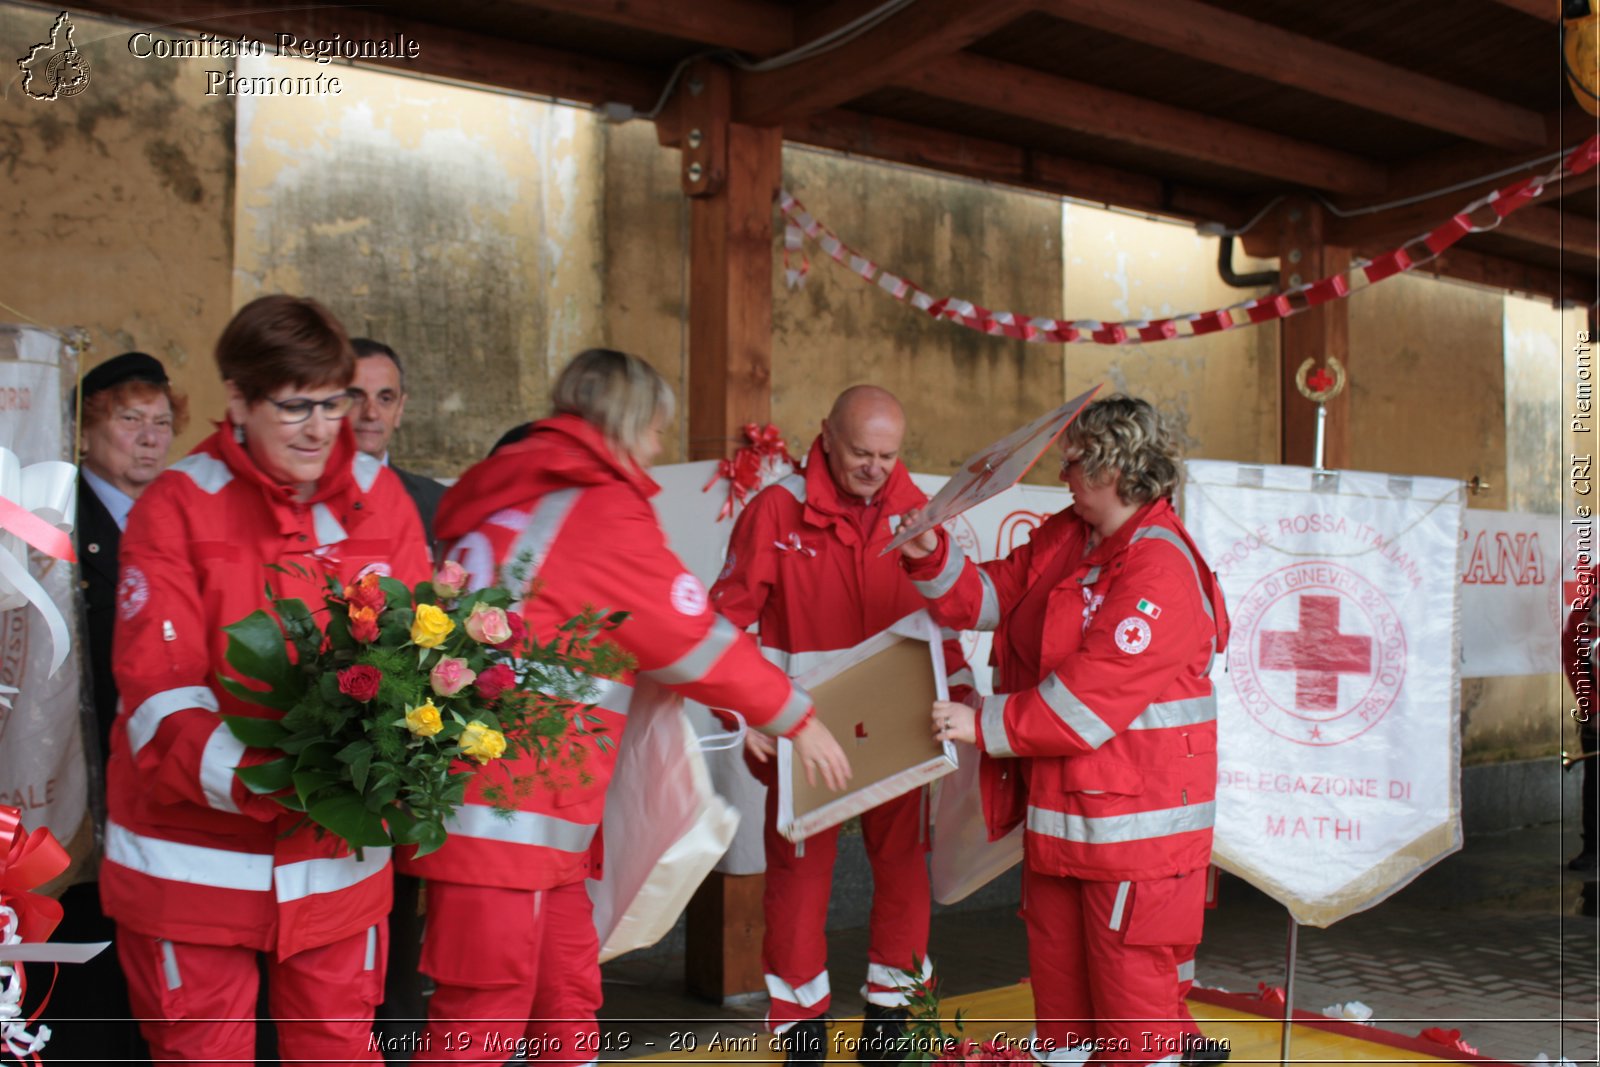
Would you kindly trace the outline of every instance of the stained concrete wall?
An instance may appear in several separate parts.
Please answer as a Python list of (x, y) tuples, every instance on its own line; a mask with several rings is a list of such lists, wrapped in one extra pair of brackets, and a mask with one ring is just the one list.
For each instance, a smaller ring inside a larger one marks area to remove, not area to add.
[(173, 448), (177, 456), (210, 431), (208, 418), (220, 413), (224, 398), (211, 355), (215, 338), (231, 313), (230, 279), (234, 182), (233, 108), (227, 99), (205, 97), (203, 64), (136, 59), (127, 52), (129, 28), (102, 20), (74, 17), (73, 42), (90, 61), (90, 80), (80, 94), (51, 101), (29, 99), (12, 60), (49, 37), (56, 10), (0, 3), (0, 54), (7, 58), (0, 80), (0, 169), (5, 188), (0, 200), (0, 304), (0, 319), (28, 322), (56, 329), (82, 325), (92, 340), (84, 368), (124, 351), (138, 348), (162, 358), (179, 388), (189, 393), (195, 418)]
[[(239, 98), (239, 183), (234, 298), (240, 304), (262, 293), (282, 291), (312, 295), (328, 304), (354, 334), (372, 336), (392, 345), (406, 362), (408, 399), (405, 421), (391, 449), (397, 463), (432, 475), (453, 475), (483, 455), (506, 428), (546, 413), (551, 371), (567, 354), (602, 340), (601, 184), (603, 144), (591, 112), (352, 68), (338, 68), (342, 91), (336, 95)], [(240, 77), (303, 73), (304, 61), (246, 57), (240, 61)]]

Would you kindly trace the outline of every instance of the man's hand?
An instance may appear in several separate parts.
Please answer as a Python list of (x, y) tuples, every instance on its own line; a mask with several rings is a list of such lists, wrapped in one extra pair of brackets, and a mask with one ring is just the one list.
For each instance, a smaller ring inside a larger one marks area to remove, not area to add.
[(766, 763), (773, 757), (776, 751), (776, 743), (774, 739), (753, 729), (746, 729), (744, 742), (747, 755), (754, 758), (758, 763)]
[[(938, 544), (937, 527), (925, 531), (917, 537), (901, 545), (899, 550), (906, 558), (915, 560), (925, 558), (937, 550)], [(911, 525), (922, 517), (922, 509), (912, 509), (902, 514), (902, 525)]]
[(937, 741), (961, 741), (976, 744), (976, 713), (974, 709), (964, 704), (945, 701), (937, 701), (932, 705), (931, 714), (934, 735)]
[(842, 792), (852, 773), (846, 755), (825, 725), (814, 716), (793, 739), (794, 758), (804, 770), (808, 784), (815, 786), (819, 774), (824, 785), (836, 792)]

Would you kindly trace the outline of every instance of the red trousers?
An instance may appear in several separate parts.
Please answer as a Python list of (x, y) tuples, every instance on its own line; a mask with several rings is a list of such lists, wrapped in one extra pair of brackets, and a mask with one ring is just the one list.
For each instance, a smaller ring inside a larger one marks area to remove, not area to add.
[(602, 1002), (598, 940), (587, 890), (582, 882), (537, 892), (428, 881), (426, 922), (420, 968), (437, 983), (429, 1008), (429, 1019), (413, 1062), (503, 1063), (519, 1054), (538, 1064), (596, 1062), (600, 1042), (596, 1014)]
[[(775, 1032), (781, 1032), (797, 1021), (824, 1015), (831, 1002), (825, 931), (838, 838), (837, 827), (811, 837), (797, 846), (777, 833), (777, 789), (768, 788), (766, 817), (763, 967), (770, 1000), (767, 1024)], [(922, 975), (930, 974), (927, 955), (930, 903), (924, 790), (916, 790), (861, 814), (861, 826), (874, 880), (867, 978), (863, 993), (869, 1003), (892, 1008), (907, 1003), (902, 988), (916, 976), (912, 971), (914, 959), (923, 961)]]
[(1179, 1063), (1185, 1035), (1200, 1034), (1182, 999), (1193, 981), (1193, 959), (1202, 931), (1206, 872), (1202, 869), (1172, 878), (1137, 882), (1103, 882), (1045, 875), (1024, 867), (1022, 916), (1027, 926), (1039, 1058), (1055, 1063), (1112, 1062), (1127, 1064)]
[[(131, 1006), (156, 1063), (234, 1064), (255, 1062), (259, 972), (256, 949), (174, 942), (132, 932), (119, 924), (116, 933), (118, 955), (128, 982)], [(364, 932), (281, 960), (267, 953), (268, 1004), (276, 1028), (281, 1062), (378, 1063), (383, 1061), (372, 1033), (374, 1006), (381, 1000), (387, 943), (387, 928), (381, 923)]]

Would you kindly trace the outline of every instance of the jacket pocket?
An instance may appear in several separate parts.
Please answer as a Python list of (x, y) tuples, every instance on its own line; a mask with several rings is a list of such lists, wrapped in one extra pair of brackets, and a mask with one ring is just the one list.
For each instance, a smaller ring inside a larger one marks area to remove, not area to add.
[(1061, 786), (1064, 791), (1087, 794), (1108, 794), (1122, 796), (1134, 796), (1142, 794), (1146, 787), (1146, 774), (1139, 766), (1096, 756), (1084, 757), (1068, 757), (1061, 760)]

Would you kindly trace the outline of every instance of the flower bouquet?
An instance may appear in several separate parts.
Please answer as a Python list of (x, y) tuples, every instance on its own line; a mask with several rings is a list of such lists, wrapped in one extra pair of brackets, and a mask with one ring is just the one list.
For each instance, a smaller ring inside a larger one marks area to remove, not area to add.
[[(1007, 1041), (1003, 1033), (982, 1043), (965, 1035), (963, 1012), (958, 1009), (951, 1020), (955, 1033), (947, 1033), (943, 1027), (943, 1014), (937, 976), (930, 971), (927, 977), (916, 979), (903, 988), (907, 998), (905, 1032), (900, 1040), (901, 1063), (908, 1065), (940, 1063), (949, 1064), (978, 1064), (1002, 1062), (1035, 1062), (1024, 1042)], [(925, 966), (920, 958), (914, 958), (910, 974), (922, 974)]]
[(271, 711), (261, 716), (224, 716), (238, 740), (282, 755), (234, 771), (251, 793), (268, 797), (354, 848), (415, 844), (419, 856), (440, 848), (446, 837), (445, 822), (462, 802), (471, 774), (459, 760), (485, 767), (511, 757), (535, 756), (536, 776), (505, 773), (482, 793), (508, 815), (516, 800), (557, 768), (574, 768), (580, 782), (587, 782), (585, 734), (603, 749), (613, 744), (591, 709), (600, 682), (632, 667), (627, 655), (602, 636), (623, 621), (624, 613), (585, 612), (563, 624), (547, 644), (530, 639), (509, 590), (495, 586), (465, 594), (466, 573), (453, 561), (412, 590), (396, 579), (369, 574), (343, 589), (331, 578), (319, 612), (297, 599), (273, 598), (270, 606), (226, 627), (226, 660), (241, 678), (218, 677), (231, 695)]

